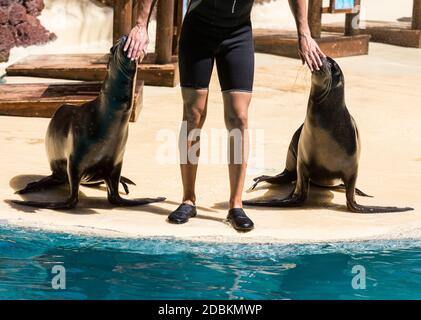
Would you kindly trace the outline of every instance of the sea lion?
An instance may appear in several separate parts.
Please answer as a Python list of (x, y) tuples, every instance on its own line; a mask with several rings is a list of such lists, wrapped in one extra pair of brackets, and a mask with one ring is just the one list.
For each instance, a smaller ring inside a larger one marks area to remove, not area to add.
[[(305, 122), (294, 134), (288, 150), (285, 170), (277, 176), (262, 176), (254, 179), (255, 183), (254, 187), (261, 182), (267, 182), (273, 184), (281, 184), (296, 181), (295, 189), (286, 199), (260, 200), (254, 200), (242, 201), (246, 205), (276, 207), (295, 207), (303, 205), (307, 197), (310, 183), (325, 187), (336, 187), (342, 180), (346, 192), (347, 206), (350, 211), (358, 213), (373, 213), (400, 212), (414, 210), (410, 208), (366, 206), (357, 204), (355, 200), (356, 184), (361, 147), (359, 135), (356, 123), (346, 107), (344, 95), (344, 76), (338, 64), (331, 57), (323, 58), (323, 65), (321, 69), (312, 73), (312, 84)], [(361, 196), (365, 194), (360, 191)]]
[(119, 206), (136, 206), (165, 200), (165, 197), (128, 200), (121, 197), (118, 191), (119, 182), (123, 184), (124, 188), (128, 193), (127, 183), (134, 184), (130, 180), (121, 176), (124, 152), (128, 136), (129, 121), (132, 110), (138, 62), (129, 59), (123, 49), (127, 38), (123, 36), (111, 49), (106, 76), (99, 95), (96, 99), (81, 106), (63, 105), (57, 110), (50, 121), (46, 135), (46, 148), (52, 174), (44, 179), (29, 184), (17, 193), (22, 194), (41, 190), (68, 183), (70, 187), (70, 195), (66, 201), (56, 202), (12, 201), (18, 204), (36, 207), (54, 209), (71, 209), (77, 205), (80, 184), (95, 185), (105, 182), (107, 186), (108, 199), (111, 204)]

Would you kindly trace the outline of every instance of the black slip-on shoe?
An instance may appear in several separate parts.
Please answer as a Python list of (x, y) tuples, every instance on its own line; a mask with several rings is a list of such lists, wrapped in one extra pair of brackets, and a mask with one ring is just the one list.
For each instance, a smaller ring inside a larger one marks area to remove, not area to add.
[(229, 210), (228, 214), (227, 219), (236, 231), (249, 231), (253, 229), (254, 228), (254, 224), (252, 220), (248, 217), (242, 208), (234, 208)]
[(196, 207), (192, 205), (183, 203), (174, 211), (168, 216), (168, 222), (176, 224), (181, 224), (186, 223), (189, 219), (190, 218), (195, 217), (197, 214)]

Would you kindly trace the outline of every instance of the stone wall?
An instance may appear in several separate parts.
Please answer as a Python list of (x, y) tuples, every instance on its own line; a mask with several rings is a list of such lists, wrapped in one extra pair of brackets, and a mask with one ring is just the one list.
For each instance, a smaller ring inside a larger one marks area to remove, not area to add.
[(45, 43), (56, 38), (55, 34), (50, 32), (43, 27), (37, 17), (44, 8), (44, 4), (43, 0), (0, 0), (0, 62), (8, 61), (10, 49), (16, 46), (26, 46)]

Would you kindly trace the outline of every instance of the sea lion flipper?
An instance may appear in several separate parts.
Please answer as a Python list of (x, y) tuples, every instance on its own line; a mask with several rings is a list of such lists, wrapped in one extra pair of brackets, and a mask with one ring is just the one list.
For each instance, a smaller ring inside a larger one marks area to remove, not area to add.
[(282, 173), (279, 174), (274, 176), (270, 176), (264, 175), (254, 178), (253, 181), (255, 182), (252, 187), (251, 190), (255, 190), (256, 186), (262, 182), (266, 182), (270, 184), (280, 185), (283, 184), (288, 184), (294, 181), (295, 181), (296, 177), (293, 176), (289, 171), (285, 169)]
[(117, 206), (125, 207), (138, 206), (157, 202), (161, 202), (166, 200), (167, 199), (163, 197), (151, 198), (129, 199), (126, 199), (119, 197), (117, 198), (109, 199), (110, 203)]
[(41, 191), (47, 189), (63, 184), (64, 184), (64, 181), (59, 179), (53, 175), (50, 175), (38, 181), (32, 182), (26, 185), (26, 187), (15, 192), (15, 194), (25, 194), (33, 192)]
[(134, 182), (128, 178), (127, 177), (121, 176), (120, 178), (120, 182), (123, 182), (130, 185), (135, 185), (136, 187), (136, 183)]
[(413, 211), (414, 209), (410, 207), (403, 207), (401, 208), (397, 207), (393, 207), (371, 206), (365, 206), (357, 204), (355, 201), (352, 203), (347, 203), (347, 206), (350, 211), (357, 213), (368, 214), (389, 213), (397, 213), (402, 212)]
[(127, 185), (124, 181), (120, 180), (120, 183), (123, 187), (125, 191), (125, 194), (128, 195), (129, 193), (129, 189)]
[(13, 203), (20, 205), (28, 206), (32, 207), (48, 209), (59, 210), (67, 210), (71, 209), (75, 207), (77, 202), (71, 201), (71, 200), (64, 202), (53, 203), (49, 202), (42, 202), (30, 201), (12, 200)]
[(355, 200), (355, 195), (356, 189), (355, 187), (357, 178), (355, 174), (354, 176), (350, 177), (346, 183), (345, 182), (346, 189), (347, 207), (351, 212), (367, 214), (386, 213), (393, 213), (411, 211), (415, 209), (409, 207), (401, 208), (397, 207), (379, 206), (367, 206), (359, 205)]
[(120, 179), (120, 183), (123, 187), (127, 196), (129, 193), (129, 189), (128, 184), (133, 185), (137, 185), (134, 182), (127, 178), (123, 176), (121, 176)]
[(355, 191), (358, 196), (367, 197), (373, 198), (373, 196), (367, 194), (361, 190), (357, 188), (355, 188)]
[[(327, 188), (333, 191), (347, 192), (346, 191), (346, 186), (343, 184), (331, 187), (332, 186), (325, 186), (312, 182), (312, 184), (318, 187), (323, 188)], [(355, 191), (356, 195), (363, 197), (368, 197), (373, 198), (373, 196), (367, 194), (361, 190), (357, 188), (355, 188)]]
[(284, 199), (279, 199), (257, 200), (244, 200), (242, 203), (245, 205), (251, 206), (270, 207), (298, 207), (302, 205), (305, 201), (306, 200), (302, 197), (296, 196), (294, 195)]

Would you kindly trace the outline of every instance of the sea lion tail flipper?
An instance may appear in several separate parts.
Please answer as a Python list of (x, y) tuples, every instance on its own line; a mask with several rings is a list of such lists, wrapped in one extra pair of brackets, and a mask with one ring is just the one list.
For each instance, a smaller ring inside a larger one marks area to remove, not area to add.
[(134, 182), (128, 178), (127, 177), (121, 176), (120, 178), (120, 182), (123, 182), (130, 185), (135, 185), (136, 187), (136, 183)]
[(117, 206), (124, 207), (138, 206), (153, 203), (165, 201), (167, 199), (164, 197), (150, 198), (130, 199), (125, 199), (121, 197), (116, 197), (118, 198), (109, 198), (110, 203)]
[(129, 189), (128, 184), (133, 185), (137, 185), (134, 182), (127, 178), (123, 176), (121, 176), (120, 179), (120, 183), (123, 187), (127, 196), (129, 193)]
[[(361, 190), (357, 188), (356, 187), (355, 191), (358, 196), (367, 197), (373, 198), (373, 196), (367, 194)], [(345, 189), (345, 185), (343, 185), (344, 187)]]
[(273, 176), (262, 175), (253, 179), (254, 183), (251, 189), (252, 190), (254, 190), (258, 184), (262, 182), (266, 182), (270, 184), (274, 184), (278, 185), (283, 184), (287, 184), (292, 182), (296, 180), (296, 179), (297, 178), (292, 176), (291, 172), (285, 169), (283, 172), (277, 175)]
[[(361, 190), (357, 188), (355, 188), (355, 191), (356, 195), (364, 197), (368, 197), (373, 198), (373, 196), (367, 194)], [(340, 184), (340, 185), (333, 187), (331, 187), (332, 190), (345, 191), (346, 191), (346, 187), (345, 184)]]
[(366, 214), (387, 213), (394, 213), (410, 211), (414, 210), (413, 208), (407, 207), (402, 208), (396, 207), (371, 206), (365, 206), (357, 204), (355, 201), (348, 201), (347, 204), (348, 209), (353, 212), (358, 213)]
[(53, 175), (50, 175), (38, 181), (32, 182), (26, 185), (26, 187), (22, 189), (16, 191), (15, 194), (25, 194), (33, 192), (41, 191), (47, 189), (63, 184), (64, 184), (64, 181), (59, 179)]

